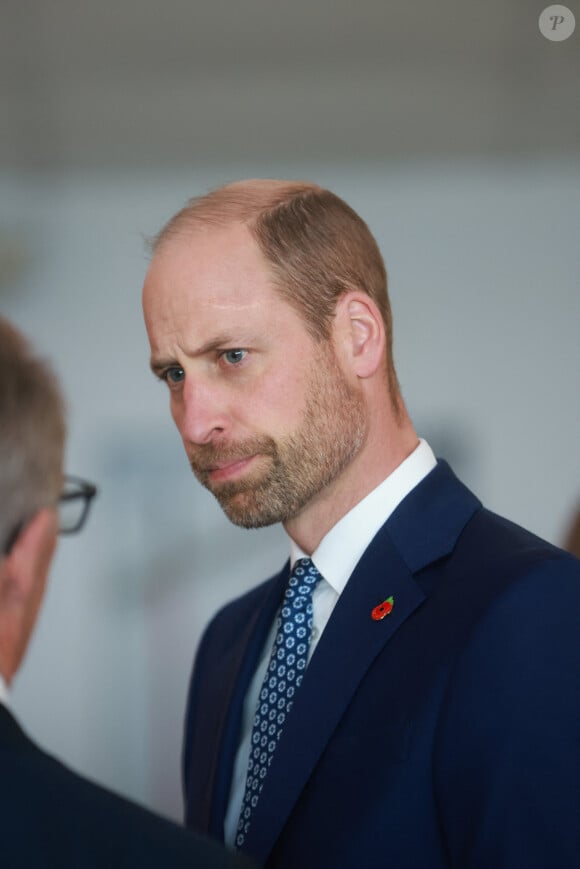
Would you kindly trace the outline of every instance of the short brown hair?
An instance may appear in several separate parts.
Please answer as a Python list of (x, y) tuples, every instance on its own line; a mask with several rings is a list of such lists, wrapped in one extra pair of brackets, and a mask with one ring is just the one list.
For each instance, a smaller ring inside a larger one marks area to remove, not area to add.
[(366, 223), (348, 204), (331, 192), (311, 183), (261, 179), (234, 182), (190, 200), (185, 207), (170, 219), (153, 241), (153, 250), (172, 237), (200, 225), (222, 226), (238, 221), (247, 225), (271, 267), (276, 288), (285, 300), (301, 313), (311, 334), (318, 339), (327, 339), (337, 302), (342, 294), (355, 289), (367, 293), (379, 308), (385, 325), (387, 346), (387, 371), (390, 394), (396, 406), (399, 389), (394, 367), (392, 347), (392, 316), (388, 294), (386, 268), (377, 244)]
[(58, 383), (48, 364), (34, 355), (24, 337), (4, 318), (0, 317), (0, 553), (19, 523), (30, 518), (40, 509), (56, 503), (62, 482), (63, 453), (66, 434), (64, 404)]

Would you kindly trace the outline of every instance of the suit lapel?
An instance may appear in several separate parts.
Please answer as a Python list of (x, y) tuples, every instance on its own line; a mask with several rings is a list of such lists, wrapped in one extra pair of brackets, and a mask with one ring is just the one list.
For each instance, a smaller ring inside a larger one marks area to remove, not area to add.
[[(406, 498), (374, 539), (360, 560), (338, 602), (310, 663), (277, 748), (247, 835), (244, 850), (260, 862), (264, 861), (272, 849), (317, 762), (370, 665), (395, 632), (426, 598), (412, 574), (451, 551), (460, 532), (479, 504), (473, 495), (459, 483), (445, 463), (441, 464)], [(372, 620), (371, 610), (389, 597), (393, 598), (393, 611), (381, 621)]]
[[(257, 807), (254, 811), (244, 850), (261, 862), (267, 857), (336, 726), (343, 715), (368, 667), (399, 626), (425, 598), (397, 553), (387, 535), (382, 535), (379, 543), (367, 551), (359, 563), (340, 598), (309, 665), (269, 769)], [(395, 600), (392, 614), (380, 621), (371, 619), (371, 610), (390, 596)]]

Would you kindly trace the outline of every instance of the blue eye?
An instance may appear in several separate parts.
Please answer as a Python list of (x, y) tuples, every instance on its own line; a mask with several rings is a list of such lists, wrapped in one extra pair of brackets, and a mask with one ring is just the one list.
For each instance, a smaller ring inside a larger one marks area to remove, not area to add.
[(231, 349), (223, 352), (223, 357), (228, 365), (234, 365), (239, 364), (243, 360), (247, 353), (247, 351), (242, 349)]
[(167, 369), (164, 373), (164, 379), (170, 383), (177, 383), (181, 382), (185, 378), (185, 374), (184, 370), (180, 367), (175, 366)]

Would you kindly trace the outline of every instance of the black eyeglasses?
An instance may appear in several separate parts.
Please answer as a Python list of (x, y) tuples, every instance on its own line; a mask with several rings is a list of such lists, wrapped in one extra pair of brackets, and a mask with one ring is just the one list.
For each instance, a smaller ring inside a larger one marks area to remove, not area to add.
[[(58, 500), (58, 533), (63, 534), (71, 534), (81, 530), (87, 518), (92, 500), (98, 491), (95, 485), (78, 477), (65, 475), (63, 488)], [(3, 549), (3, 554), (8, 555), (20, 533), (28, 520), (20, 521), (10, 535)]]
[(97, 493), (96, 485), (77, 477), (67, 475), (64, 479), (63, 489), (59, 498), (58, 508), (59, 520), (59, 533), (64, 534), (74, 533), (81, 530), (88, 515), (92, 500)]

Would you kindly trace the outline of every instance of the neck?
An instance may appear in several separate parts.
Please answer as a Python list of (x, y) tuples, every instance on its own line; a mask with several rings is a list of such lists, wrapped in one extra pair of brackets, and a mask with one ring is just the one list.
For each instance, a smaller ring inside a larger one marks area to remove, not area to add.
[(15, 673), (14, 658), (10, 644), (2, 642), (2, 638), (0, 638), (0, 677), (6, 686), (9, 686)]
[(405, 409), (396, 421), (392, 415), (388, 420), (388, 425), (373, 426), (362, 448), (345, 470), (330, 484), (308, 503), (298, 515), (284, 522), (285, 531), (306, 554), (311, 555), (324, 537), (336, 523), (394, 471), (414, 450), (419, 441)]
[(19, 661), (20, 631), (17, 609), (4, 602), (4, 606), (0, 606), (0, 675), (7, 687), (10, 685), (17, 670)]

